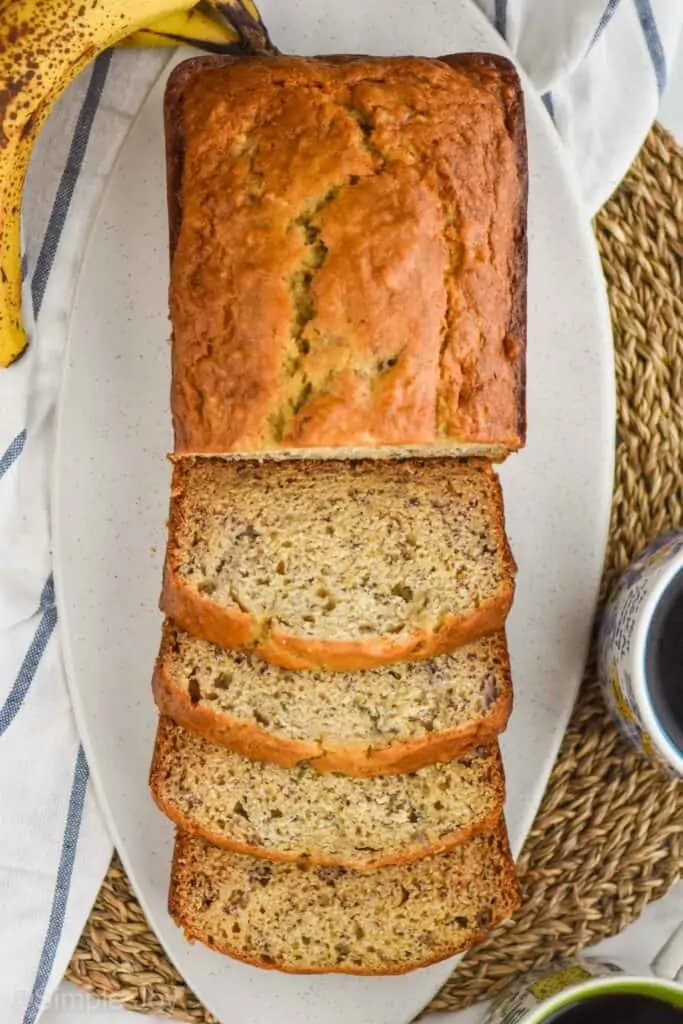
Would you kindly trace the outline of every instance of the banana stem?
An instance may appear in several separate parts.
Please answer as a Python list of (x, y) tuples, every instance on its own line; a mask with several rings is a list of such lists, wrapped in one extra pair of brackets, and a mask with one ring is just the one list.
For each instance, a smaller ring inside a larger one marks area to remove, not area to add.
[(252, 0), (199, 0), (202, 7), (212, 10), (218, 18), (222, 19), (237, 31), (244, 45), (244, 51), (258, 55), (275, 55), (279, 52), (272, 42), (266, 29)]

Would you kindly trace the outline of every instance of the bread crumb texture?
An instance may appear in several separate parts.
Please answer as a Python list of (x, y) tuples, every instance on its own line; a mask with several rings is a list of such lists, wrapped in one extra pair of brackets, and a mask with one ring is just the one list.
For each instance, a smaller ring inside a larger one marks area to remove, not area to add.
[(441, 62), (415, 58), (335, 61), (273, 58), (239, 61), (190, 74), (172, 117), (182, 153), (179, 232), (172, 265), (171, 312), (174, 333), (172, 398), (177, 451), (202, 453), (346, 446), (426, 445), (454, 440), (513, 448), (520, 447), (524, 336), (514, 314), (523, 282), (519, 215), (525, 200), (510, 114), (518, 93), (514, 73), (486, 63), (456, 70)]
[(275, 628), (296, 637), (337, 641), (436, 632), (447, 617), (464, 617), (501, 598), (500, 626), (511, 600), (514, 565), (505, 539), (500, 482), (485, 466), (445, 459), (408, 462), (253, 463), (200, 458), (179, 460), (175, 465), (169, 562), (178, 585), (224, 609), (245, 613), (261, 633)]
[(169, 718), (161, 718), (151, 775), (152, 791), (161, 808), (183, 828), (230, 849), (249, 849), (259, 856), (370, 868), (382, 863), (410, 861), (451, 846), (492, 825), (501, 814), (505, 787), (498, 747), (482, 748), (449, 763), (426, 767), (412, 773), (359, 779), (331, 773), (322, 775), (305, 765), (289, 768), (255, 762), (209, 742), (173, 723)]
[(290, 670), (271, 665), (249, 652), (227, 650), (186, 633), (165, 622), (159, 669), (167, 690), (186, 696), (186, 702), (218, 719), (223, 715), (267, 732), (281, 742), (296, 741), (314, 744), (313, 753), (322, 753), (326, 748), (347, 746), (361, 757), (368, 747), (377, 749), (392, 744), (437, 735), (498, 713), (499, 703), (510, 703), (510, 669), (504, 633), (483, 638), (436, 658), (419, 662), (397, 662), (390, 666), (358, 671)]
[(357, 872), (343, 868), (271, 863), (222, 850), (180, 832), (177, 838), (169, 902), (170, 912), (187, 936), (255, 965), (295, 972), (400, 973), (447, 957), (465, 949), (496, 924), (510, 916), (519, 904), (519, 891), (503, 822), (490, 833), (476, 837), (451, 852), (405, 865), (380, 868), (373, 872)]

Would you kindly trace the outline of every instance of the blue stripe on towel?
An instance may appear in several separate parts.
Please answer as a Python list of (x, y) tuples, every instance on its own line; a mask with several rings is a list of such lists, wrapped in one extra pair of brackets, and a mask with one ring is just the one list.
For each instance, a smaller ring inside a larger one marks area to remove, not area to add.
[(23, 1019), (23, 1024), (33, 1024), (37, 1020), (41, 1005), (54, 963), (64, 924), (87, 788), (89, 772), (82, 746), (79, 747), (75, 765), (61, 852), (49, 921), (31, 994)]
[(506, 33), (507, 25), (507, 0), (495, 0), (494, 23), (497, 31), (505, 40), (507, 37)]
[(607, 4), (598, 25), (591, 42), (591, 48), (598, 40), (609, 23), (617, 9), (621, 0), (608, 0)]
[(555, 124), (555, 114), (554, 105), (552, 97), (552, 93), (549, 91), (541, 95), (541, 99), (549, 115)]
[(649, 54), (653, 65), (657, 84), (658, 93), (661, 98), (666, 87), (667, 81), (667, 75), (666, 58), (652, 8), (650, 0), (634, 0), (638, 16), (644, 35)]
[(50, 574), (42, 591), (39, 610), (42, 614), (36, 631), (11, 689), (4, 703), (0, 709), (0, 737), (6, 732), (20, 709), (32, 683), (57, 621), (57, 612), (55, 601), (53, 576)]
[(12, 441), (4, 452), (0, 457), (0, 479), (3, 477), (19, 456), (23, 450), (26, 441), (27, 433), (24, 428)]
[(38, 318), (48, 281), (87, 147), (93, 123), (101, 98), (112, 57), (111, 50), (97, 56), (86, 93), (76, 124), (67, 160), (64, 167), (31, 283), (34, 317)]
[[(98, 56), (95, 62), (84, 100), (76, 123), (67, 158), (62, 173), (31, 282), (31, 288), (34, 319), (38, 317), (61, 236), (87, 148), (94, 119), (98, 109), (112, 57), (109, 51)], [(0, 478), (22, 452), (26, 438), (25, 429), (14, 440), (0, 460)], [(22, 283), (28, 275), (28, 259), (24, 251), (21, 262)]]

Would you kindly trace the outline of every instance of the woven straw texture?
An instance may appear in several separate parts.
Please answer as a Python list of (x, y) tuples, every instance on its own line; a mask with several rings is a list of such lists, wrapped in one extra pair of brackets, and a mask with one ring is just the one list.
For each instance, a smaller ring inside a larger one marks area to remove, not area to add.
[[(648, 902), (663, 896), (683, 872), (683, 785), (668, 780), (631, 752), (607, 716), (591, 664), (540, 810), (519, 862), (525, 901), (514, 921), (496, 930), (462, 962), (430, 1008), (458, 1009), (507, 985), (518, 973), (546, 964), (556, 953), (570, 954), (622, 929), (637, 917)], [(618, 192), (602, 210), (595, 224), (612, 309), (618, 395), (616, 478), (603, 592), (646, 543), (666, 529), (683, 523), (683, 292), (683, 153), (665, 131), (656, 125)], [(115, 858), (66, 975), (70, 980), (137, 1010), (176, 1016), (180, 1021), (213, 1022), (166, 959), (145, 920), (120, 864)]]

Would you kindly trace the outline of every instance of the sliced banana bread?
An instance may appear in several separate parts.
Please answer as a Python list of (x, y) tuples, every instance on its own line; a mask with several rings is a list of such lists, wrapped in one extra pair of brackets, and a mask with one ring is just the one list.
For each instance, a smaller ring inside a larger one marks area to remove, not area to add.
[(162, 717), (159, 724), (150, 780), (152, 793), (160, 809), (183, 830), (203, 837), (215, 845), (269, 859), (287, 861), (306, 859), (318, 864), (341, 865), (363, 871), (387, 864), (408, 862), (449, 849), (477, 833), (491, 828), (501, 815), (504, 798), (504, 776), (498, 747), (481, 748), (456, 761), (423, 768), (411, 774), (357, 779), (332, 773), (320, 774), (305, 766), (290, 769), (252, 761), (211, 743)]
[(491, 832), (477, 836), (447, 853), (398, 866), (383, 867), (371, 872), (358, 872), (344, 868), (272, 863), (220, 849), (181, 832), (177, 835), (168, 909), (189, 940), (199, 940), (213, 948), (257, 966), (297, 973), (397, 974), (446, 958), (468, 948), (492, 927), (509, 917), (519, 905), (519, 889), (502, 819)]
[(320, 669), (301, 672), (272, 666), (248, 651), (230, 651), (189, 635), (166, 620), (154, 678), (155, 698), (161, 713), (212, 741), (252, 758), (291, 767), (304, 760), (319, 771), (334, 771), (356, 776), (405, 772), (457, 756), (477, 746), (491, 744), (506, 727), (512, 704), (509, 657), (503, 631), (428, 661), (398, 663), (369, 670), (332, 672)]
[(252, 649), (269, 662), (292, 668), (365, 668), (406, 659), (425, 659), (451, 650), (472, 639), (501, 629), (512, 601), (515, 569), (505, 535), (500, 482), (487, 464), (452, 460), (264, 463), (186, 457), (175, 461), (162, 609), (189, 633), (225, 647)]

